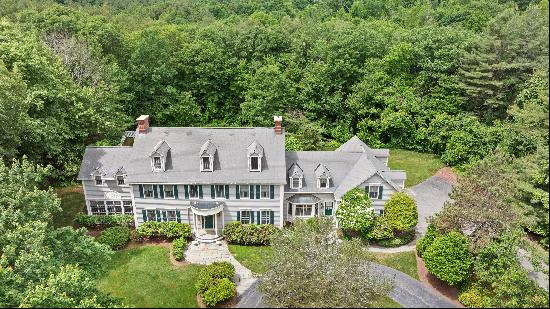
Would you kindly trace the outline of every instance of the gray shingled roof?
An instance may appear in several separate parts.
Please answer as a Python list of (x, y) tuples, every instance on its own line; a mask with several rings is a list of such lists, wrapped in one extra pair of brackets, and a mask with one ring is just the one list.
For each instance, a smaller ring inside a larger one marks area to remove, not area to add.
[(199, 155), (202, 156), (214, 156), (217, 150), (217, 148), (215, 144), (213, 143), (211, 139), (209, 139), (201, 146)]
[(303, 170), (299, 165), (299, 164), (295, 162), (288, 168), (288, 173), (287, 178), (292, 177), (303, 177), (304, 175)]
[(151, 153), (151, 156), (158, 154), (164, 157), (167, 157), (167, 155), (171, 148), (168, 143), (164, 140), (162, 140), (156, 145)]
[(264, 149), (257, 141), (253, 141), (247, 148), (247, 155), (249, 156), (254, 155), (263, 156), (264, 152)]
[(330, 170), (327, 168), (325, 164), (320, 164), (316, 167), (315, 172), (316, 177), (321, 177), (330, 178), (331, 176)]
[(313, 204), (317, 203), (321, 201), (321, 199), (314, 195), (310, 194), (295, 194), (288, 198), (287, 197), (287, 201), (294, 204), (299, 203), (309, 204)]
[[(285, 177), (286, 173), (284, 147), (284, 134), (276, 135), (273, 128), (177, 128), (151, 127), (147, 134), (136, 134), (133, 147), (87, 147), (79, 175), (79, 179), (91, 179), (89, 174), (98, 163), (102, 164), (109, 169), (115, 171), (122, 165), (127, 172), (127, 183), (179, 183), (218, 184), (250, 183), (255, 184), (281, 184), (286, 183)], [(151, 153), (161, 140), (171, 146), (170, 153), (170, 161), (165, 172), (152, 172), (151, 167)], [(250, 172), (248, 168), (247, 147), (254, 141), (264, 146), (264, 153), (261, 172)], [(204, 151), (214, 155), (214, 172), (200, 172), (200, 154)], [(118, 151), (124, 149), (124, 153)]]
[(389, 157), (389, 149), (376, 149), (370, 148), (367, 144), (360, 140), (357, 136), (353, 136), (353, 137), (336, 149), (335, 151), (344, 152), (364, 152), (372, 155), (378, 157)]

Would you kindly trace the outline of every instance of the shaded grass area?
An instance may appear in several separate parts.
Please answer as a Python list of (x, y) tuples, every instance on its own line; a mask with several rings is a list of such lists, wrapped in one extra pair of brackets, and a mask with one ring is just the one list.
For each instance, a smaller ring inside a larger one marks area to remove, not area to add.
[(400, 271), (410, 276), (415, 279), (419, 280), (416, 261), (415, 251), (406, 251), (408, 252), (392, 253), (373, 253), (376, 261), (381, 264), (395, 269)]
[(421, 153), (413, 151), (398, 149), (391, 149), (388, 165), (393, 170), (405, 170), (407, 173), (407, 178), (405, 182), (405, 187), (410, 187), (422, 182), (437, 172), (441, 168), (445, 166), (438, 157), (433, 154)]
[(391, 299), (390, 297), (386, 296), (375, 302), (373, 308), (401, 308), (402, 306), (398, 303)]
[(270, 255), (272, 250), (270, 246), (248, 246), (229, 244), (229, 250), (234, 257), (244, 266), (251, 270), (252, 272), (260, 274), (264, 273), (266, 270), (266, 266), (264, 262), (266, 258)]
[(113, 296), (122, 298), (124, 303), (132, 307), (152, 307), (156, 308), (197, 307), (195, 298), (196, 294), (194, 286), (199, 271), (203, 266), (192, 264), (177, 267), (172, 265), (169, 260), (168, 249), (164, 247), (154, 246), (144, 246), (115, 252), (106, 275), (97, 282), (99, 288), (103, 291), (109, 293)]
[(77, 186), (78, 187), (69, 187), (61, 189), (54, 191), (61, 200), (61, 204), (62, 212), (54, 215), (53, 221), (54, 227), (74, 226), (74, 221), (76, 214), (86, 211), (86, 206), (85, 202), (84, 195), (81, 187)]

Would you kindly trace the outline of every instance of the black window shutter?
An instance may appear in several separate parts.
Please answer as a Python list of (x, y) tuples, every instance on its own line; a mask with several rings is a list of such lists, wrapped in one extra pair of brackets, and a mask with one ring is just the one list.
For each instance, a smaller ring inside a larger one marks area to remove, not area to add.
[(159, 191), (161, 200), (162, 199), (164, 199), (164, 185), (159, 185)]
[(249, 187), (249, 193), (250, 199), (254, 199), (255, 198), (254, 195), (255, 197), (254, 192), (254, 187), (255, 186), (251, 185)]
[(382, 184), (379, 188), (379, 194), (378, 199), (382, 199), (383, 191), (383, 187)]
[(162, 222), (161, 213), (159, 209), (156, 209), (156, 221), (160, 222), (161, 220)]
[(177, 210), (176, 213), (176, 218), (177, 222), (181, 222), (181, 215), (180, 210)]
[(270, 199), (274, 199), (274, 185), (270, 185)]
[(143, 221), (146, 222), (147, 222), (147, 214), (145, 209), (142, 210)]
[(270, 224), (274, 224), (274, 211), (270, 211)]
[(142, 184), (139, 184), (139, 190), (140, 198), (143, 198), (144, 196), (144, 189)]
[(211, 198), (214, 199), (215, 197), (215, 189), (214, 185), (211, 185)]
[(241, 221), (240, 212), (241, 211), (237, 211), (237, 221), (241, 222), (239, 221)]
[(240, 199), (240, 186), (238, 185), (236, 185), (236, 199)]
[(261, 224), (261, 211), (257, 211), (257, 224)]
[(199, 193), (199, 199), (203, 199), (203, 190), (202, 185), (198, 185)]
[(256, 199), (260, 199), (260, 185), (256, 185), (256, 193), (255, 191), (256, 195)]
[(225, 194), (225, 198), (228, 199), (229, 199), (229, 185), (225, 185), (224, 188)]
[(185, 199), (189, 199), (189, 187), (188, 185), (184, 185), (184, 195)]
[(179, 199), (178, 188), (177, 184), (176, 186), (175, 184), (173, 187), (175, 199)]
[(154, 198), (158, 198), (158, 193), (157, 191), (158, 187), (157, 185), (153, 185), (154, 197)]

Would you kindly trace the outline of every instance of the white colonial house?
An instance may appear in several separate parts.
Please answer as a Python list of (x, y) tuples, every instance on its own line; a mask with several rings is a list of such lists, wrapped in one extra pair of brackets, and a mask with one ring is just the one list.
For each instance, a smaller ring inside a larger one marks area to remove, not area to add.
[(190, 223), (197, 240), (208, 241), (218, 239), (225, 224), (231, 221), (239, 221), (243, 223), (272, 224), (280, 226), (295, 219), (317, 216), (333, 216), (343, 195), (352, 188), (359, 187), (364, 189), (372, 200), (377, 213), (383, 213), (385, 203), (393, 193), (403, 189), (406, 176), (405, 171), (391, 171), (387, 165), (389, 154), (388, 149), (371, 149), (355, 136), (334, 151), (285, 151), (285, 135), (281, 117), (275, 117), (275, 128), (204, 128), (182, 127), (149, 127), (149, 117), (145, 115), (137, 118), (138, 126), (136, 131), (127, 131), (121, 144), (132, 144), (128, 146), (99, 147), (91, 146), (86, 148), (80, 169), (78, 179), (82, 181), (88, 213), (93, 215), (124, 214), (133, 215), (136, 227), (147, 221), (174, 221)]

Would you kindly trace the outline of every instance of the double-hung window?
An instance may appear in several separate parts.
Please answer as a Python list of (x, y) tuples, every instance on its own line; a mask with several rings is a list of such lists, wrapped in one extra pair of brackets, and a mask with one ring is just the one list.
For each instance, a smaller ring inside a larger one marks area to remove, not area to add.
[(313, 205), (306, 205), (299, 204), (295, 205), (295, 216), (300, 217), (312, 217), (313, 215)]
[(301, 186), (301, 179), (298, 177), (291, 177), (290, 180), (290, 187), (293, 189), (299, 189)]
[(125, 184), (125, 179), (123, 175), (118, 175), (116, 176), (117, 182), (117, 184), (120, 186), (124, 186)]
[(95, 184), (99, 186), (103, 185), (103, 181), (102, 176), (98, 176), (100, 175), (94, 177), (95, 181)]
[(269, 199), (270, 197), (270, 193), (269, 186), (267, 185), (261, 185), (260, 188), (260, 198), (263, 199)]
[(212, 171), (211, 157), (207, 156), (203, 157), (201, 157), (201, 163), (202, 171)]
[(154, 158), (153, 156), (153, 161), (154, 169), (162, 169), (162, 164), (161, 157), (159, 156), (155, 156)]
[(198, 185), (189, 185), (189, 197), (192, 198), (198, 198), (199, 196), (199, 192)]
[(329, 182), (328, 178), (322, 177), (318, 179), (319, 183), (319, 188), (320, 188), (324, 189), (329, 188)]
[(105, 215), (106, 213), (105, 202), (103, 201), (90, 201), (90, 208), (93, 215)]
[(122, 214), (122, 202), (120, 201), (106, 201), (107, 209), (108, 213), (111, 214)]
[(240, 220), (242, 224), (250, 224), (251, 222), (251, 216), (253, 215), (251, 211), (247, 210), (242, 210), (240, 213)]
[(333, 214), (333, 210), (334, 202), (327, 202), (329, 201), (325, 202), (325, 216), (332, 216)]
[(250, 198), (250, 194), (249, 187), (248, 185), (242, 185), (240, 186), (239, 187), (239, 194), (241, 199), (248, 199)]
[(153, 186), (154, 185), (143, 185), (144, 193), (144, 197), (147, 198), (152, 198), (154, 197)]
[(250, 159), (250, 170), (253, 171), (260, 171), (260, 160), (259, 162), (260, 157), (256, 156), (251, 156)]
[(146, 213), (147, 221), (156, 221), (157, 217), (156, 219), (156, 210), (146, 210)]
[(167, 213), (167, 221), (177, 221), (177, 219), (176, 210), (168, 210)]
[(369, 198), (374, 199), (378, 199), (379, 197), (379, 191), (380, 185), (369, 185), (368, 190), (369, 188), (369, 190), (368, 194)]
[(123, 203), (124, 213), (129, 215), (133, 215), (133, 211), (132, 202), (131, 200), (124, 200)]
[(219, 199), (220, 198), (225, 198), (225, 190), (224, 185), (216, 185), (214, 186), (215, 192), (215, 198)]
[(267, 210), (261, 210), (260, 213), (260, 224), (270, 224), (270, 221), (271, 211)]
[(175, 199), (174, 190), (174, 186), (172, 185), (165, 185), (163, 186), (164, 190), (164, 198), (167, 199)]

